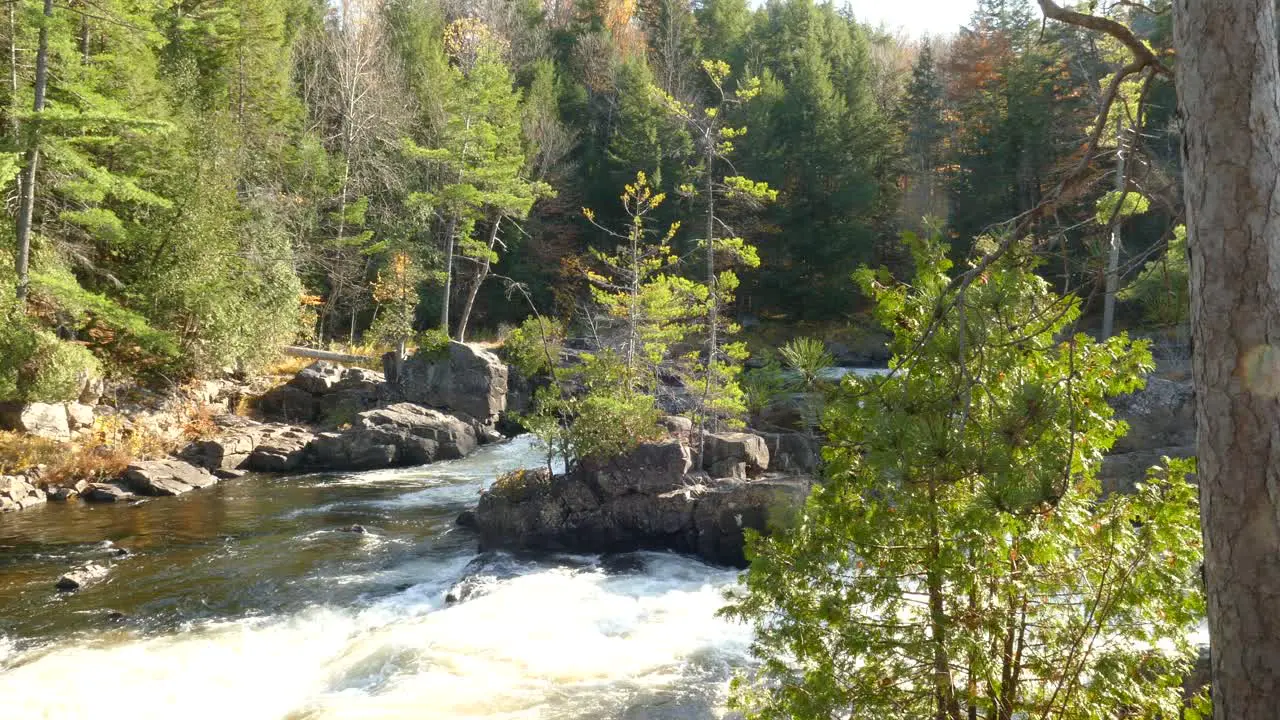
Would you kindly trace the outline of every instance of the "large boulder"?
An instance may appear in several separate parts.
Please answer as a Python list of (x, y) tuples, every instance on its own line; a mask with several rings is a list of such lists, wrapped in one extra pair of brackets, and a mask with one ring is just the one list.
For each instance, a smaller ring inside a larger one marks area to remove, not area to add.
[(665, 442), (641, 444), (629, 452), (603, 462), (586, 457), (580, 464), (579, 475), (598, 494), (611, 497), (632, 493), (660, 493), (684, 486), (684, 476), (692, 470), (692, 458), (690, 449), (682, 443), (673, 440)]
[(6, 476), (0, 475), (0, 512), (24, 509), (45, 503), (47, 497), (45, 492), (23, 476)]
[(316, 437), (302, 427), (273, 427), (267, 431), (242, 465), (244, 469), (262, 472), (288, 472), (301, 469), (307, 457), (309, 443)]
[(137, 494), (153, 496), (169, 496), (178, 495), (199, 488), (207, 487), (216, 483), (218, 479), (207, 470), (177, 459), (161, 459), (163, 460), (137, 461), (130, 464), (123, 473), (121, 478), (128, 488)]
[(819, 441), (814, 437), (805, 433), (793, 432), (773, 433), (759, 432), (758, 435), (764, 440), (769, 451), (769, 464), (770, 470), (809, 474), (816, 472), (821, 460)]
[(472, 452), (477, 445), (477, 436), (471, 424), (451, 415), (410, 403), (398, 403), (387, 407), (360, 413), (354, 428), (339, 433), (322, 433), (311, 442), (308, 451), (308, 461), (312, 466), (337, 470), (355, 470), (427, 464), (435, 461), (460, 458)]
[(296, 374), (287, 384), (293, 387), (313, 395), (321, 395), (326, 393), (343, 379), (343, 368), (332, 363), (323, 360), (313, 363)]
[(245, 465), (250, 455), (260, 442), (261, 433), (248, 430), (237, 432), (210, 439), (191, 442), (182, 452), (182, 458), (211, 471), (229, 471), (239, 469)]
[(66, 406), (60, 403), (2, 403), (0, 407), (0, 428), (65, 442), (70, 440), (71, 435)]
[(703, 451), (702, 466), (714, 477), (728, 477), (741, 478), (751, 476), (757, 476), (769, 468), (770, 454), (765, 440), (758, 435), (739, 432), (725, 432), (705, 435), (703, 439)]
[(506, 407), (508, 376), (508, 368), (495, 355), (477, 346), (458, 342), (450, 342), (447, 350), (443, 354), (419, 352), (404, 361), (398, 380), (398, 389), (402, 398), (408, 402), (467, 415), (483, 425), (495, 424)]
[(120, 483), (91, 483), (81, 492), (81, 496), (85, 501), (99, 503), (109, 503), (130, 501), (136, 499), (137, 495)]
[(263, 417), (273, 420), (290, 423), (310, 423), (317, 418), (320, 407), (317, 397), (309, 392), (293, 385), (287, 384), (272, 389), (259, 397), (256, 403), (257, 410)]
[(95, 412), (93, 406), (77, 402), (66, 403), (65, 407), (70, 430), (81, 430), (90, 428), (94, 425), (95, 417)]
[(812, 480), (805, 476), (799, 476), (719, 483), (700, 496), (694, 516), (694, 526), (696, 533), (696, 551), (699, 556), (716, 563), (741, 566), (746, 565), (744, 530), (748, 528), (764, 534), (788, 526), (803, 505), (811, 489)]
[(690, 450), (676, 442), (645, 444), (623, 457), (604, 463), (586, 463), (574, 474), (550, 476), (546, 469), (520, 471), (503, 476), (484, 492), (471, 520), (479, 534), (482, 549), (508, 548), (582, 552), (623, 552), (647, 549), (693, 553), (713, 562), (741, 566), (745, 565), (743, 532), (747, 527), (766, 533), (779, 526), (800, 508), (811, 486), (808, 477), (767, 477), (754, 480), (711, 480), (703, 473), (690, 473)]

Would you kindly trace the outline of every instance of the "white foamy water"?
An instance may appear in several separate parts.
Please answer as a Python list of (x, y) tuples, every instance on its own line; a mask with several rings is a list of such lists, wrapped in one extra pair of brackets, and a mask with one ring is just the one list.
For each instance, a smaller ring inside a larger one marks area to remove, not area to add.
[(1, 716), (9, 720), (44, 718), (276, 720), (286, 718), (509, 718), (594, 717), (592, 708), (611, 697), (680, 686), (690, 680), (691, 662), (727, 667), (742, 660), (750, 636), (745, 628), (714, 617), (735, 574), (676, 557), (652, 556), (644, 573), (612, 576), (598, 570), (544, 569), (495, 583), (487, 594), (450, 607), (442, 607), (443, 585), (424, 584), (357, 609), (314, 608), (286, 617), (201, 624), (174, 635), (144, 639), (123, 634), (63, 643), (11, 659), (11, 669), (0, 675)]

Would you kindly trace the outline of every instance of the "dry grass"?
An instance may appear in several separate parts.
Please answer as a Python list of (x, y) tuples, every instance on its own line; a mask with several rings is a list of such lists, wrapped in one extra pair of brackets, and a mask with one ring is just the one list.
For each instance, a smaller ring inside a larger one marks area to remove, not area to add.
[(215, 415), (212, 406), (204, 402), (191, 402), (184, 405), (179, 412), (184, 419), (182, 427), (182, 433), (185, 440), (194, 441), (212, 438), (220, 433), (220, 429), (214, 419)]

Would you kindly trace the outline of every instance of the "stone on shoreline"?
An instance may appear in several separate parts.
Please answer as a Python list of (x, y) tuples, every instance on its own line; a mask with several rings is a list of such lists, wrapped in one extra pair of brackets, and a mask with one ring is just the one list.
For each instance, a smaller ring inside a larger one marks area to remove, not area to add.
[(203, 488), (217, 483), (218, 479), (207, 470), (177, 459), (161, 459), (163, 460), (135, 461), (126, 468), (121, 477), (127, 487), (137, 494), (152, 496), (174, 496), (199, 488)]
[(47, 494), (27, 478), (19, 475), (11, 476), (0, 475), (0, 512), (13, 511), (29, 508), (46, 502)]

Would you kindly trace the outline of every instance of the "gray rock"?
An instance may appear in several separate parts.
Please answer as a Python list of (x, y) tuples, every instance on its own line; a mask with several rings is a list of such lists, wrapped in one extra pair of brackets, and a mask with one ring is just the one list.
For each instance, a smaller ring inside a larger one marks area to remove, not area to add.
[(148, 461), (135, 461), (128, 466), (122, 475), (122, 479), (129, 489), (138, 494), (150, 496), (172, 496), (217, 484), (217, 478), (207, 470), (177, 459), (164, 459)]
[(78, 397), (79, 402), (86, 405), (97, 405), (100, 401), (106, 390), (106, 384), (104, 378), (94, 376), (85, 378), (81, 385), (81, 387)]
[(211, 439), (192, 442), (181, 453), (182, 457), (190, 462), (212, 471), (236, 470), (242, 467), (261, 440), (262, 432), (244, 431), (234, 433)]
[(308, 446), (315, 437), (312, 433), (298, 427), (275, 427), (266, 432), (244, 463), (244, 469), (261, 472), (287, 472), (296, 470), (302, 467), (307, 457)]
[(66, 412), (69, 428), (73, 430), (85, 429), (93, 426), (95, 418), (94, 408), (90, 405), (78, 402), (66, 403)]
[[(655, 472), (652, 467), (628, 462), (640, 457), (688, 462), (689, 452), (675, 453), (663, 444), (643, 446), (627, 460), (606, 470), (596, 467), (565, 476), (549, 476), (545, 469), (523, 471), (502, 477), (483, 493), (473, 516), (483, 549), (509, 548), (600, 553), (660, 549), (696, 554), (712, 562), (744, 566), (743, 531), (748, 527), (765, 533), (784, 525), (800, 509), (812, 483), (808, 477), (771, 477), (754, 480), (712, 480), (693, 474), (672, 479), (671, 470)], [(628, 468), (645, 476), (628, 478), (621, 472)]]
[(0, 512), (21, 510), (45, 503), (47, 499), (47, 493), (37, 486), (29, 478), (19, 475), (13, 476), (0, 476)]
[(91, 483), (81, 492), (81, 496), (85, 501), (99, 503), (123, 502), (136, 499), (138, 496), (122, 485), (115, 483)]
[(89, 564), (63, 575), (55, 582), (55, 589), (64, 592), (71, 592), (82, 588), (107, 576), (108, 570), (105, 566), (94, 564)]
[(60, 403), (2, 403), (0, 407), (0, 428), (65, 442), (70, 440), (70, 430), (66, 407)]
[(690, 449), (682, 443), (673, 440), (664, 442), (642, 444), (626, 454), (604, 461), (587, 458), (580, 463), (579, 473), (583, 481), (599, 495), (610, 497), (633, 493), (658, 493), (665, 492), (684, 486), (684, 477), (692, 468), (692, 459)]
[[(770, 456), (766, 442), (762, 437), (753, 434), (737, 432), (707, 434), (703, 441), (703, 467), (709, 471), (741, 463), (745, 463), (745, 474), (754, 476), (769, 468)], [(712, 471), (712, 477), (731, 477), (735, 475), (719, 475)]]
[(784, 433), (776, 433), (758, 432), (759, 436), (764, 439), (770, 455), (770, 468), (776, 471), (812, 474), (817, 470), (821, 458), (819, 441), (808, 434), (794, 432)]
[(508, 385), (508, 368), (495, 355), (474, 345), (456, 342), (450, 342), (446, 357), (434, 357), (420, 352), (405, 360), (402, 367), (398, 385), (399, 394), (409, 402), (464, 414), (486, 425), (494, 425), (505, 408)]
[(696, 507), (693, 520), (696, 537), (696, 550), (698, 555), (710, 561), (726, 565), (745, 566), (746, 562), (744, 551), (745, 543), (743, 530), (748, 528), (766, 534), (788, 526), (803, 505), (812, 487), (812, 481), (808, 476), (771, 478), (717, 484), (702, 496)]
[(1134, 393), (1113, 399), (1111, 403), (1116, 412), (1116, 417), (1129, 423), (1129, 431), (1113, 448), (1112, 453), (1122, 453), (1159, 448), (1195, 445), (1194, 390), (1190, 382), (1176, 382), (1150, 376), (1145, 388)]
[(319, 403), (316, 397), (308, 392), (292, 385), (283, 385), (268, 391), (257, 399), (256, 408), (263, 417), (274, 420), (292, 423), (308, 423), (315, 420), (319, 411)]
[(662, 416), (658, 421), (658, 425), (664, 428), (672, 435), (678, 438), (687, 438), (692, 431), (693, 425), (692, 420), (685, 417), (674, 415)]
[(1098, 475), (1103, 492), (1118, 492), (1125, 493), (1132, 492), (1137, 483), (1145, 481), (1150, 467), (1163, 465), (1162, 458), (1166, 456), (1172, 458), (1190, 458), (1195, 456), (1195, 446), (1166, 447), (1104, 456)]
[(322, 360), (314, 363), (303, 369), (288, 382), (288, 386), (296, 388), (313, 395), (322, 395), (326, 393), (343, 379), (343, 368), (332, 363)]
[(308, 461), (312, 466), (338, 470), (357, 470), (416, 465), (463, 457), (474, 450), (478, 442), (473, 426), (461, 419), (442, 412), (410, 403), (398, 403), (387, 407), (359, 413), (356, 427), (342, 432), (320, 434), (308, 447)]

